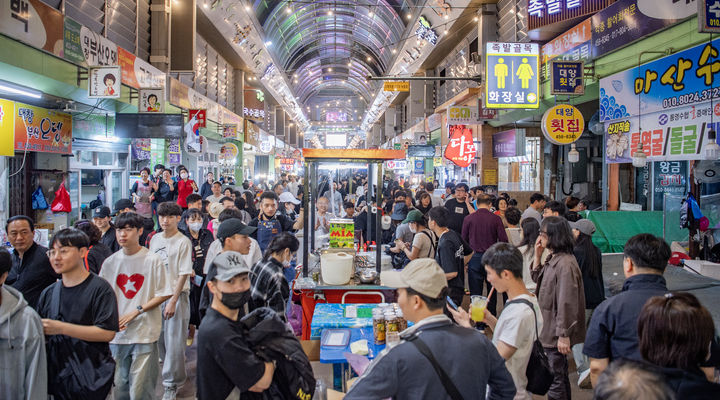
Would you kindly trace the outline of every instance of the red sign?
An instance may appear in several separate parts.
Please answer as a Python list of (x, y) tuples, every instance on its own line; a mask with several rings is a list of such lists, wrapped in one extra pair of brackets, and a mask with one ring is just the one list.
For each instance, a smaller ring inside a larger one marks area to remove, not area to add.
[(477, 153), (477, 149), (473, 140), (472, 131), (464, 125), (450, 125), (450, 138), (444, 154), (445, 158), (451, 161), (460, 167), (468, 167), (475, 158)]
[(126, 85), (137, 89), (146, 88), (165, 88), (166, 74), (145, 61), (136, 57), (133, 53), (118, 47), (118, 61), (122, 71), (122, 83)]
[(189, 120), (193, 118), (193, 116), (196, 116), (196, 118), (199, 124), (199, 127), (205, 128), (206, 126), (206, 110), (204, 109), (199, 110), (197, 109), (190, 109), (188, 112), (188, 118)]
[(477, 108), (478, 106), (478, 120), (482, 121), (485, 120), (493, 120), (497, 119), (498, 115), (498, 109), (492, 109), (484, 107), (484, 101), (482, 97), (478, 97)]

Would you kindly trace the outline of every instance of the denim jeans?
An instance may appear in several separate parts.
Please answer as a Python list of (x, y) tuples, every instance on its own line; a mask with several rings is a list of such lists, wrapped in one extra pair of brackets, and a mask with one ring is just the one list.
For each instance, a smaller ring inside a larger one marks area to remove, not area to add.
[(110, 344), (110, 348), (113, 356), (116, 362), (116, 368), (114, 382), (115, 387), (114, 396), (114, 400), (151, 400), (155, 399), (155, 389), (159, 373), (158, 353), (157, 342), (146, 344), (142, 343), (134, 344)]
[[(183, 291), (178, 298), (176, 306), (175, 315), (171, 318), (167, 320), (163, 318), (162, 332), (158, 344), (159, 355), (163, 362), (162, 370), (163, 386), (165, 387), (176, 388), (184, 384), (187, 377), (185, 367), (185, 352), (190, 314), (189, 297), (188, 292)], [(161, 309), (164, 314), (167, 301), (162, 304)]]

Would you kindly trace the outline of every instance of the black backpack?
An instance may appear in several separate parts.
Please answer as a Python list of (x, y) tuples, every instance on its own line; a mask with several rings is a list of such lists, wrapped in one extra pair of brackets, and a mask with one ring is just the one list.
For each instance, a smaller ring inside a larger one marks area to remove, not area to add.
[(310, 362), (300, 343), (288, 326), (273, 310), (263, 307), (253, 311), (241, 319), (245, 337), (250, 347), (258, 357), (267, 362), (276, 361), (276, 368), (270, 388), (261, 393), (246, 392), (241, 395), (242, 399), (267, 400), (311, 400), (315, 391), (316, 382)]

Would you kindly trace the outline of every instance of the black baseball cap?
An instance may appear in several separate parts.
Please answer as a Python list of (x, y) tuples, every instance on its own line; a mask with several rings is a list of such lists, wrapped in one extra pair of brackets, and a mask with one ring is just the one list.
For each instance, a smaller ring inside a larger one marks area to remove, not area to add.
[(116, 202), (114, 207), (115, 211), (116, 214), (120, 212), (122, 210), (124, 210), (128, 208), (135, 209), (133, 202), (129, 199), (121, 199)]
[(105, 206), (101, 206), (96, 208), (95, 208), (93, 212), (93, 218), (106, 218), (111, 216), (111, 211), (109, 207)]
[(221, 223), (217, 231), (217, 238), (222, 241), (226, 238), (230, 237), (236, 234), (250, 235), (258, 229), (255, 227), (251, 227), (243, 223), (240, 219), (236, 218), (231, 218)]

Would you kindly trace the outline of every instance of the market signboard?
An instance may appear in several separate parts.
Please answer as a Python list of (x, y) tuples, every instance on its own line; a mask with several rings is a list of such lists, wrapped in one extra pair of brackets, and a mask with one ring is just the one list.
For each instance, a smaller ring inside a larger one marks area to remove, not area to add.
[(0, 156), (6, 156), (10, 157), (14, 156), (14, 148), (13, 144), (14, 136), (14, 112), (15, 102), (8, 100), (0, 99)]
[(541, 128), (546, 139), (556, 145), (565, 145), (570, 144), (578, 140), (582, 134), (585, 124), (584, 119), (580, 111), (574, 106), (567, 104), (559, 104), (549, 109), (544, 113), (541, 124)]
[(393, 92), (409, 92), (410, 88), (410, 81), (385, 81), (383, 89), (384, 91)]
[(72, 136), (72, 115), (20, 103), (15, 103), (15, 119), (14, 123), (15, 151), (21, 151), (25, 150), (39, 152), (63, 154), (71, 154)]
[(82, 50), (84, 55), (85, 63), (89, 66), (111, 66), (118, 65), (118, 48), (116, 44), (103, 36), (92, 31), (88, 28), (82, 25), (80, 32), (80, 38), (82, 45)]
[(530, 109), (539, 107), (539, 45), (535, 43), (510, 43), (488, 42), (486, 46), (485, 101), (487, 107), (503, 109), (517, 108)]
[(591, 19), (589, 18), (582, 22), (551, 41), (542, 46), (542, 67), (546, 78), (550, 78), (550, 68), (548, 63), (555, 59), (559, 59), (569, 61), (590, 61), (592, 54), (591, 48), (592, 44), (592, 28)]
[(619, 0), (591, 17), (593, 30), (592, 38), (593, 46), (593, 58), (597, 58), (610, 52), (618, 49), (655, 32), (668, 27), (696, 14), (697, 6), (694, 1), (660, 0)]
[(390, 169), (397, 170), (402, 170), (407, 169), (407, 160), (389, 160), (385, 162), (386, 169)]
[(652, 165), (653, 169), (654, 192), (653, 195), (653, 209), (656, 211), (663, 211), (663, 199), (666, 194), (677, 196), (684, 196), (687, 190), (688, 178), (688, 161), (664, 161), (647, 164)]
[[(701, 158), (701, 150), (708, 142), (708, 132), (713, 125), (716, 131), (720, 130), (720, 105), (715, 103), (711, 109), (709, 101), (701, 104), (684, 106), (641, 115), (642, 133), (637, 116), (629, 116), (622, 118), (610, 120), (605, 122), (607, 141), (605, 152), (606, 163), (630, 163), (639, 143), (643, 142), (643, 151), (648, 155), (648, 161), (668, 161), (697, 160)], [(711, 124), (711, 112), (713, 115)]]
[(82, 25), (69, 17), (65, 17), (64, 22), (64, 45), (63, 58), (77, 64), (84, 64), (85, 58), (82, 47), (81, 33)]
[(450, 135), (449, 142), (445, 149), (444, 156), (449, 160), (458, 166), (464, 168), (469, 166), (475, 159), (477, 152), (477, 147), (473, 139), (472, 132), (471, 130), (463, 125), (451, 125), (449, 129)]
[(720, 1), (716, 0), (697, 0), (698, 10), (698, 28), (699, 32), (712, 33), (720, 33)]
[(61, 12), (39, 0), (0, 0), (0, 33), (4, 34), (39, 49), (61, 56), (63, 52), (63, 16)]
[[(165, 98), (164, 93), (164, 89), (140, 89), (138, 93), (139, 100), (138, 113), (163, 113), (164, 111)], [(125, 77), (123, 73), (123, 84)]]
[(226, 143), (221, 146), (219, 158), (226, 160), (234, 160), (238, 156), (239, 152), (239, 148), (233, 143)]
[(104, 67), (94, 67), (89, 69), (88, 82), (88, 98), (119, 98), (121, 94), (121, 71), (120, 67), (112, 66), (106, 66)]
[(161, 71), (142, 59), (138, 58), (132, 53), (122, 48), (118, 48), (118, 58), (122, 71), (122, 83), (135, 89), (146, 88), (165, 88), (166, 75)]
[(516, 129), (512, 129), (496, 133), (492, 135), (492, 144), (493, 148), (492, 153), (492, 158), (511, 157), (520, 156), (517, 154)]
[(568, 61), (554, 60), (551, 64), (551, 94), (556, 95), (580, 95), (584, 94), (584, 63), (581, 61)]
[(591, 14), (600, 10), (612, 3), (612, 0), (527, 0), (528, 26), (530, 31), (543, 26)]

